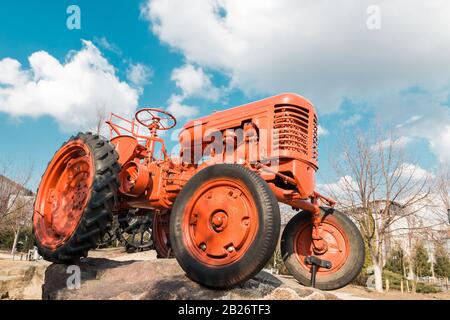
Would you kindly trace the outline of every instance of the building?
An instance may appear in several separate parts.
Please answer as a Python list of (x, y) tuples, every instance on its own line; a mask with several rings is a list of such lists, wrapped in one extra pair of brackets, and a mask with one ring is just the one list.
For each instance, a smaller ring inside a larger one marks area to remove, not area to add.
[(0, 175), (0, 220), (6, 219), (10, 219), (11, 214), (10, 213), (19, 209), (20, 205), (20, 209), (23, 213), (18, 223), (22, 226), (30, 226), (31, 224), (33, 212), (33, 205), (35, 194), (30, 190), (24, 186), (8, 178), (3, 175)]

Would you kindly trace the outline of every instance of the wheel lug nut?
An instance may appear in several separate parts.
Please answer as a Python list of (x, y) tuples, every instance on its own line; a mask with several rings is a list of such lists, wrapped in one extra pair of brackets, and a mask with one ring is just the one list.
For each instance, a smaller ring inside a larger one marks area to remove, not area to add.
[(205, 251), (207, 247), (206, 248), (206, 244), (202, 243), (200, 246), (200, 248), (204, 251)]

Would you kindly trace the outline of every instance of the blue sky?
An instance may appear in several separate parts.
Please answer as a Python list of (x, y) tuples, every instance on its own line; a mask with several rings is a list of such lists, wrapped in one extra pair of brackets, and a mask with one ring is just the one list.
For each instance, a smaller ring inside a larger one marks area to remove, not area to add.
[[(449, 49), (442, 39), (449, 35), (448, 4), (423, 9), (419, 1), (411, 1), (411, 7), (404, 8), (405, 15), (399, 15), (395, 4), (381, 0), (381, 30), (368, 30), (366, 23), (368, 2), (350, 0), (347, 7), (329, 11), (324, 3), (311, 6), (301, 5), (304, 1), (268, 1), (263, 5), (254, 0), (244, 4), (234, 1), (191, 1), (86, 1), (63, 1), (3, 2), (0, 6), (0, 60), (8, 58), (20, 62), (22, 71), (30, 72), (29, 56), (37, 52), (46, 51), (39, 61), (53, 57), (63, 66), (78, 52), (85, 50), (98, 60), (97, 50), (114, 69), (114, 85), (121, 82), (127, 85), (124, 112), (128, 113), (135, 107), (133, 97), (137, 97), (139, 106), (175, 108), (174, 101), (187, 112), (180, 119), (181, 124), (192, 118), (191, 112), (199, 116), (285, 91), (294, 91), (310, 99), (318, 108), (320, 124), (326, 134), (320, 136), (319, 183), (337, 180), (330, 163), (339, 153), (339, 140), (343, 135), (366, 131), (379, 122), (386, 130), (397, 127), (399, 136), (408, 138), (406, 148), (414, 162), (426, 170), (433, 170), (438, 164), (450, 158), (444, 148), (450, 145), (447, 132), (450, 77), (442, 71), (450, 66)], [(2, 106), (0, 90), (0, 158), (5, 158), (24, 168), (33, 162), (35, 174), (31, 187), (35, 188), (41, 175), (54, 152), (73, 133), (85, 127), (66, 122), (60, 117), (70, 117), (77, 113), (77, 104), (65, 101), (66, 115), (57, 111), (31, 112), (28, 104)], [(66, 26), (67, 6), (77, 4), (81, 10), (81, 30), (69, 30)], [(131, 66), (142, 65), (147, 71), (147, 81), (134, 85), (128, 75)], [(201, 83), (193, 87), (190, 78), (173, 78), (176, 69), (181, 74), (195, 74)], [(303, 21), (300, 25), (277, 21), (274, 12), (287, 16), (289, 21)], [(420, 15), (424, 25), (419, 29), (414, 25), (415, 17)], [(90, 41), (96, 49), (88, 49), (82, 40)], [(119, 105), (112, 110), (121, 111)], [(25, 93), (17, 91), (17, 97)]]
[[(164, 106), (166, 100), (174, 89), (174, 85), (170, 81), (170, 74), (173, 68), (179, 65), (183, 58), (171, 52), (167, 47), (160, 45), (158, 40), (148, 31), (148, 23), (139, 19), (139, 1), (109, 1), (107, 7), (103, 1), (76, 1), (82, 11), (82, 30), (67, 30), (66, 25), (66, 9), (73, 1), (34, 1), (24, 5), (17, 2), (2, 2), (0, 13), (0, 58), (13, 57), (26, 65), (28, 56), (34, 52), (45, 50), (62, 62), (70, 50), (79, 50), (81, 46), (81, 39), (93, 40), (97, 38), (105, 37), (120, 48), (122, 55), (106, 50), (101, 51), (117, 69), (120, 77), (124, 78), (126, 66), (124, 59), (140, 62), (151, 66), (156, 76), (145, 89), (139, 101), (143, 105)], [(54, 152), (71, 135), (59, 130), (55, 121), (49, 115), (33, 119), (29, 117), (13, 119), (7, 114), (0, 112), (0, 133), (3, 138), (0, 144), (1, 155), (25, 165), (34, 162), (36, 171), (42, 172)]]

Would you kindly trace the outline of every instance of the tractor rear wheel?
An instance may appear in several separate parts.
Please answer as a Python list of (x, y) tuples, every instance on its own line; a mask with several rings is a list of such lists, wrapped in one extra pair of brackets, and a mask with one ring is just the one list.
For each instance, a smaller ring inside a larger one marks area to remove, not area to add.
[(318, 268), (316, 275), (316, 280), (315, 284), (316, 288), (323, 290), (332, 290), (340, 288), (351, 282), (360, 272), (363, 266), (365, 258), (365, 249), (362, 237), (357, 227), (347, 216), (340, 212), (333, 209), (328, 209), (321, 208), (323, 216), (322, 221), (322, 227), (323, 237), (327, 244), (327, 249), (325, 253), (315, 254), (312, 242), (312, 232), (311, 213), (303, 211), (299, 213), (290, 220), (284, 229), (281, 240), (281, 251), (284, 263), (289, 271), (302, 285), (309, 286), (311, 282), (311, 266), (305, 263), (306, 256), (316, 256), (321, 259), (331, 261), (331, 269), (322, 268)]
[(170, 244), (170, 215), (167, 213), (163, 214), (159, 214), (153, 213), (152, 233), (152, 237), (153, 245), (157, 254), (157, 258), (161, 258), (164, 259), (169, 258), (173, 258), (173, 251)]
[(80, 133), (62, 145), (48, 165), (40, 183), (34, 207), (33, 222), (33, 231), (39, 252), (45, 260), (56, 262), (70, 262), (87, 255), (88, 250), (96, 247), (99, 240), (111, 226), (112, 214), (118, 187), (118, 174), (120, 167), (117, 161), (118, 157), (113, 147), (103, 137), (89, 133)]
[(220, 164), (207, 167), (193, 176), (183, 188), (176, 200), (171, 213), (170, 230), (171, 245), (176, 259), (189, 278), (202, 285), (217, 289), (228, 288), (241, 283), (256, 275), (266, 264), (273, 254), (278, 240), (280, 227), (280, 216), (278, 203), (273, 193), (265, 181), (256, 173), (241, 165)]

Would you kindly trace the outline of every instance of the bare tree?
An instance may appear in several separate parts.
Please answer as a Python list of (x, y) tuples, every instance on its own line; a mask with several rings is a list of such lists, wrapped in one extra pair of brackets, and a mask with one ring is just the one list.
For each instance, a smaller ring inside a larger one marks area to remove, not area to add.
[(14, 238), (13, 243), (11, 250), (11, 254), (15, 254), (16, 250), (21, 229), (31, 224), (32, 215), (33, 211), (33, 205), (34, 197), (29, 195), (23, 195), (25, 196), (20, 196), (11, 210), (11, 212), (3, 222), (5, 226), (11, 228), (14, 234)]
[(33, 169), (32, 166), (24, 170), (18, 170), (11, 163), (1, 160), (0, 161), (0, 224), (12, 214), (19, 209), (19, 203), (22, 196), (29, 195), (30, 191), (26, 189), (25, 185), (30, 181)]
[(88, 128), (90, 132), (91, 131), (97, 134), (101, 134), (105, 126), (105, 121), (107, 120), (108, 116), (107, 108), (105, 103), (99, 103), (95, 108), (95, 118), (91, 119), (93, 120), (89, 122)]
[(437, 172), (436, 179), (436, 193), (438, 196), (438, 202), (437, 209), (440, 215), (442, 220), (450, 224), (450, 168), (447, 166), (441, 166)]
[(414, 215), (427, 205), (426, 201), (430, 192), (430, 180), (428, 176), (422, 176), (422, 172), (418, 172), (418, 167), (405, 161), (401, 138), (397, 139), (391, 134), (387, 136), (378, 131), (356, 135), (356, 138), (349, 138), (341, 140), (342, 155), (333, 161), (337, 173), (341, 178), (337, 184), (329, 185), (329, 190), (339, 202), (339, 206), (353, 218), (357, 223), (368, 248), (373, 264), (376, 291), (382, 292), (382, 271), (385, 260), (386, 246), (390, 236), (394, 231), (409, 227), (405, 223), (407, 217)]
[(18, 170), (11, 164), (5, 161), (0, 161), (0, 227), (5, 228), (12, 228), (14, 235), (14, 239), (11, 253), (14, 253), (17, 243), (21, 227), (31, 222), (32, 207), (33, 197), (33, 193), (24, 186), (30, 181), (32, 173), (32, 165), (29, 169), (23, 170)]
[(427, 232), (427, 237), (429, 240), (428, 245), (434, 247), (431, 253), (431, 272), (434, 279), (435, 248), (446, 241), (447, 241), (449, 233), (450, 215), (450, 167), (446, 164), (442, 164), (436, 173), (434, 188), (433, 206), (436, 218), (435, 221), (435, 227)]

